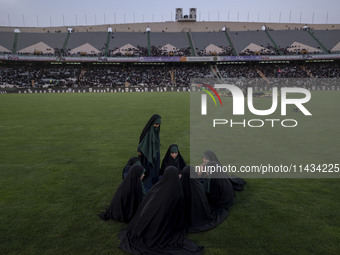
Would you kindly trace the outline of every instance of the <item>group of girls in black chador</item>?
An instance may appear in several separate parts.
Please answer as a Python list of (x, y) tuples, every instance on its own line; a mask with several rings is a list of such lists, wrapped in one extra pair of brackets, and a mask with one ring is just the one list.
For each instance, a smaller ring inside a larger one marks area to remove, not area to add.
[[(226, 175), (222, 176), (209, 176), (204, 172), (198, 172), (196, 178), (189, 178), (194, 172), (185, 162), (176, 144), (170, 145), (160, 165), (160, 132), (161, 116), (155, 114), (149, 119), (140, 136), (138, 147), (138, 157), (130, 158), (123, 170), (123, 181), (117, 189), (109, 207), (99, 215), (104, 220), (111, 219), (129, 224), (119, 233), (120, 245), (121, 249), (131, 254), (156, 255), (166, 254), (177, 255), (183, 255), (202, 254), (203, 248), (185, 237), (185, 233), (205, 231), (215, 227), (228, 217), (230, 208), (235, 200), (234, 190), (242, 190), (245, 183), (241, 178), (230, 178)], [(203, 156), (203, 166), (220, 164), (215, 154), (211, 151), (206, 151)]]

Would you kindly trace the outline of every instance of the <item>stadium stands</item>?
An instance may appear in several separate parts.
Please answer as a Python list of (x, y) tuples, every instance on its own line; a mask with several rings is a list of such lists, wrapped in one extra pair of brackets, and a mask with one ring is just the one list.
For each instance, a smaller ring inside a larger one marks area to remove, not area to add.
[(49, 48), (52, 49), (49, 51), (60, 48), (62, 46), (66, 36), (66, 33), (50, 33), (52, 34), (47, 33), (43, 34), (39, 33), (18, 33), (17, 53), (19, 53), (26, 48), (37, 44), (41, 42), (45, 43), (48, 47), (38, 48), (40, 47), (35, 47), (30, 51), (34, 54), (38, 54)]
[[(232, 55), (232, 51), (227, 40), (226, 36), (224, 32), (193, 32), (192, 35), (192, 39), (193, 39), (195, 43), (196, 49), (198, 51), (198, 55), (203, 56), (220, 55), (220, 56), (224, 55), (225, 56)], [(212, 51), (206, 48), (211, 45), (215, 46), (215, 51), (212, 47)]]
[(12, 52), (14, 37), (15, 34), (12, 32), (0, 32), (0, 47), (2, 47), (2, 51), (0, 48), (0, 54), (3, 53), (8, 53), (7, 49), (8, 50), (10, 51), (8, 52)]
[(154, 32), (156, 33), (151, 32), (151, 44), (156, 47), (161, 47), (167, 44), (175, 45), (174, 46), (179, 49), (184, 48), (190, 47), (189, 46), (188, 40), (186, 34), (187, 33), (160, 33)]
[[(238, 52), (244, 55), (253, 55), (260, 54), (262, 55), (267, 53), (268, 54), (272, 54), (267, 50), (265, 48), (272, 50), (273, 46), (270, 41), (266, 35), (264, 31), (241, 31), (239, 32), (231, 32), (229, 33), (233, 39), (234, 43), (235, 43), (235, 47)], [(251, 47), (248, 46), (252, 43), (259, 46), (260, 46), (265, 49), (261, 51), (253, 51)]]
[(97, 53), (94, 52), (91, 54), (91, 50), (89, 53), (85, 51), (79, 53), (75, 52), (75, 54), (83, 55), (103, 55), (105, 51), (105, 46), (107, 35), (107, 33), (103, 32), (88, 32), (86, 33), (71, 33), (70, 38), (68, 41), (66, 48), (70, 51), (78, 47), (83, 45), (88, 44), (98, 50), (100, 53), (95, 54)]
[(130, 44), (135, 47), (140, 46), (146, 48), (147, 46), (147, 39), (146, 32), (115, 32), (117, 33), (112, 33), (111, 37), (110, 46), (110, 50), (114, 50), (123, 46), (127, 44)]
[(273, 78), (340, 78), (340, 66), (340, 27), (331, 25), (325, 27), (317, 25), (315, 30), (309, 27), (292, 29), (288, 28), (284, 29), (282, 24), (273, 24), (264, 31), (260, 29), (250, 31), (246, 29), (255, 24), (237, 24), (231, 29), (219, 23), (198, 22), (189, 26), (164, 22), (158, 27), (151, 23), (148, 32), (139, 24), (125, 24), (109, 30), (102, 26), (86, 28), (78, 27), (73, 28), (71, 33), (66, 28), (38, 31), (38, 29), (22, 29), (20, 33), (10, 32), (6, 29), (0, 29), (0, 88), (8, 87), (27, 88), (56, 88), (103, 87), (107, 88), (137, 86), (160, 86), (183, 87), (190, 85), (193, 78), (258, 78), (262, 79)]
[(177, 56), (190, 55), (190, 45), (188, 41), (186, 33), (182, 32), (183, 33), (153, 32), (150, 33), (150, 38), (152, 49), (152, 56), (169, 55), (168, 53), (172, 51), (167, 52), (163, 51), (162, 48), (163, 47), (168, 44), (175, 47), (175, 49), (171, 55)]
[[(35, 65), (31, 63), (27, 64), (16, 64), (0, 67), (0, 85), (14, 85), (18, 87), (34, 87), (38, 88), (57, 87), (73, 88), (78, 87), (114, 87), (137, 86), (189, 86), (192, 78), (213, 78), (214, 76), (209, 65), (202, 64), (190, 65), (179, 64), (175, 65), (123, 65), (113, 66), (101, 65), (91, 66), (87, 65), (81, 66), (69, 65), (63, 66), (44, 64)], [(218, 65), (219, 72), (223, 78), (263, 78), (263, 75), (268, 78), (340, 78), (340, 63), (327, 62), (329, 63), (302, 63), (280, 64), (258, 64)]]
[(328, 50), (334, 53), (336, 52), (340, 52), (340, 47), (338, 46), (337, 50), (336, 48), (335, 48), (338, 43), (339, 45), (340, 38), (340, 30), (315, 30), (311, 31), (325, 46)]
[[(269, 33), (280, 49), (282, 49), (285, 54), (285, 55), (307, 53), (322, 53), (322, 49), (321, 51), (320, 46), (307, 32), (308, 31), (298, 30), (286, 30), (284, 31), (269, 31)], [(302, 48), (298, 46), (301, 44)], [(308, 48), (310, 49), (308, 52)], [(306, 51), (302, 50), (306, 49)]]
[[(149, 51), (151, 56), (193, 56), (197, 53), (200, 56), (225, 56), (236, 55), (231, 49), (234, 45), (237, 55), (282, 55), (313, 54), (334, 53), (340, 51), (340, 30), (285, 30), (265, 31), (259, 30), (257, 31), (238, 31), (216, 32), (150, 32), (150, 49), (149, 49), (147, 32), (114, 32), (108, 35), (108, 32), (72, 32), (71, 34), (63, 33), (18, 33), (17, 46), (14, 52), (28, 55), (31, 54), (54, 55), (58, 56), (65, 47), (64, 55), (73, 56), (101, 56), (106, 55), (106, 50), (109, 50), (109, 56), (149, 56)], [(15, 40), (14, 33), (8, 32), (0, 32), (0, 55), (1, 53), (1, 48), (3, 53), (13, 52), (13, 48)], [(74, 52), (74, 50), (81, 46), (85, 47), (82, 52)], [(49, 48), (53, 49), (54, 53), (44, 52), (45, 48)], [(175, 49), (173, 51), (162, 48), (167, 45)], [(216, 48), (214, 50), (205, 50), (208, 46)], [(123, 47), (126, 50), (118, 50)], [(86, 52), (86, 47), (90, 49)], [(68, 40), (65, 39), (69, 36)]]

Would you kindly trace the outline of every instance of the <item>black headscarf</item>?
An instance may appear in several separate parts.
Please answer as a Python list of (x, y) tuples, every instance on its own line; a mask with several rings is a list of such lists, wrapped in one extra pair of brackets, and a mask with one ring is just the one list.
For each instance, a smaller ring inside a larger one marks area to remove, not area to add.
[(140, 179), (141, 176), (145, 171), (143, 167), (139, 165), (133, 165), (130, 170), (120, 185), (117, 189), (113, 198), (109, 206), (106, 211), (101, 213), (100, 216), (103, 220), (107, 220), (111, 219), (123, 222), (129, 222), (132, 218), (137, 210), (142, 201), (143, 197), (145, 193), (142, 181)]
[[(244, 180), (234, 175), (230, 175), (232, 176), (227, 176), (227, 177), (231, 183), (234, 189), (235, 190), (240, 191), (244, 190), (244, 187), (246, 183)], [(218, 162), (216, 163), (220, 165), (222, 165), (221, 164), (215, 153), (212, 151), (206, 151), (203, 156), (210, 161)]]
[(216, 155), (213, 151), (205, 151), (203, 155), (204, 157), (210, 161), (213, 161), (217, 162), (220, 166), (221, 164)]
[(124, 167), (122, 173), (122, 179), (124, 179), (131, 168), (132, 166), (138, 162), (140, 162), (140, 158), (138, 157), (133, 157), (129, 159), (127, 163)]
[(151, 126), (152, 125), (153, 125), (156, 120), (160, 118), (161, 118), (161, 116), (157, 114), (152, 115), (151, 117), (145, 126), (141, 134), (139, 140), (139, 142), (140, 144), (143, 139), (145, 135), (148, 131)]
[(182, 181), (181, 183), (183, 191), (185, 203), (185, 223), (187, 231), (191, 233), (205, 231), (211, 229), (215, 227), (221, 223), (227, 218), (229, 214), (229, 210), (225, 208), (215, 208), (213, 211), (209, 203), (203, 187), (199, 180), (195, 178), (190, 178), (190, 173), (195, 174), (192, 168), (190, 172), (190, 166), (186, 166), (183, 170)]
[(184, 203), (183, 192), (179, 181), (178, 174), (175, 167), (168, 167), (165, 171), (162, 179), (156, 184), (152, 188), (147, 194), (131, 222), (129, 224), (127, 228), (121, 231), (119, 237), (121, 242), (119, 247), (125, 251), (134, 254), (149, 254), (162, 255), (160, 254), (184, 255), (201, 254), (202, 247), (198, 247), (191, 241), (185, 238), (184, 233)]
[[(164, 174), (164, 170), (169, 166), (175, 166), (178, 170), (180, 174), (186, 165), (186, 163), (183, 158), (178, 148), (177, 144), (173, 144), (171, 145), (170, 145), (166, 153), (162, 162), (160, 172), (159, 174), (160, 176)], [(173, 149), (177, 149), (178, 154), (175, 160), (172, 158), (171, 153)]]

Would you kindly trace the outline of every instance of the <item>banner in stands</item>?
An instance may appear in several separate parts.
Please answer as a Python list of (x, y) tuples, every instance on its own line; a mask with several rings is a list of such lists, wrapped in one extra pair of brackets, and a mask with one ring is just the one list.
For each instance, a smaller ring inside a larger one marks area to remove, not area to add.
[(161, 86), (154, 86), (150, 87), (145, 86), (141, 87), (120, 87), (100, 88), (96, 87), (84, 88), (13, 88), (15, 87), (9, 88), (0, 88), (0, 94), (16, 93), (23, 94), (34, 94), (57, 93), (118, 93), (141, 92), (184, 92), (189, 91), (189, 87), (185, 86), (181, 87)]
[(84, 57), (56, 56), (38, 56), (16, 55), (7, 54), (5, 55), (0, 55), (0, 60), (7, 61), (34, 61), (57, 62), (137, 62), (141, 63), (146, 62), (154, 62), (158, 63), (173, 62), (227, 62), (250, 61), (282, 61), (305, 60), (340, 59), (340, 54), (318, 54), (314, 55), (310, 54), (298, 55), (293, 55), (277, 56), (269, 55), (247, 56), (223, 56), (191, 57), (133, 57), (94, 57), (88, 56)]
[(140, 57), (139, 60), (139, 62), (181, 62), (185, 61), (185, 58), (183, 57)]

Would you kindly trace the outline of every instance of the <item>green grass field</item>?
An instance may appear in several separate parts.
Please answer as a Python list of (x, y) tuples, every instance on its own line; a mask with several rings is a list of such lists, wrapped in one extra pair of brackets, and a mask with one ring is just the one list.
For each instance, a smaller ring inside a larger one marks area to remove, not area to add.
[[(97, 215), (107, 206), (120, 182), (122, 168), (130, 157), (135, 156), (139, 136), (146, 122), (153, 113), (162, 115), (161, 138), (161, 158), (170, 144), (177, 143), (184, 158), (188, 160), (190, 156), (190, 111), (189, 93), (168, 93), (128, 93), (110, 94), (106, 93), (84, 94), (14, 94), (0, 95), (0, 254), (126, 254), (119, 249), (118, 233), (125, 224), (110, 221), (102, 222)], [(246, 190), (236, 194), (236, 201), (227, 220), (211, 231), (189, 235), (197, 244), (205, 246), (205, 255), (241, 254), (332, 254), (336, 255), (340, 253), (340, 179), (247, 179)], [(321, 106), (333, 101), (335, 109), (339, 109), (340, 92), (316, 92), (312, 95), (319, 99), (311, 102), (312, 115), (331, 119)], [(306, 148), (334, 154), (339, 152), (339, 136), (335, 136), (334, 141), (335, 146), (330, 148), (305, 141)], [(235, 148), (235, 157), (247, 157), (245, 153)], [(298, 153), (301, 146), (291, 148), (290, 154)], [(285, 156), (275, 152), (274, 161)], [(259, 139), (263, 146), (271, 146), (266, 141)], [(312, 134), (299, 131), (299, 136)]]

